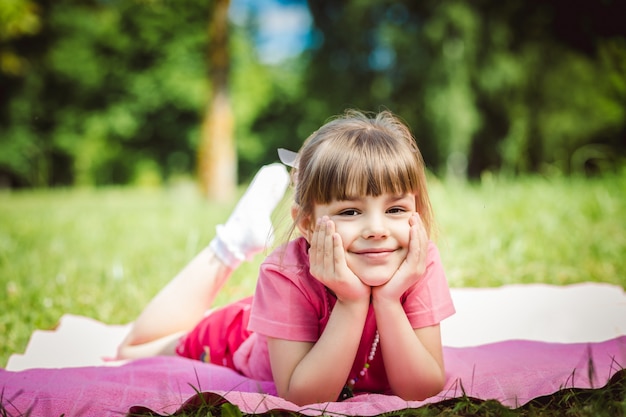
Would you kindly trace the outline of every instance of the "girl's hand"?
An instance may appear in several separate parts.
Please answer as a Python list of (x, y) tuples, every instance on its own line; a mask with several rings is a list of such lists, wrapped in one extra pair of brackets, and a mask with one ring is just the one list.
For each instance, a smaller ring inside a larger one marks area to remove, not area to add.
[(314, 277), (328, 288), (333, 291), (339, 301), (346, 302), (369, 300), (371, 289), (363, 283), (348, 267), (345, 258), (345, 253), (340, 235), (335, 232), (335, 224), (325, 216), (317, 221), (314, 231), (310, 240), (309, 258), (310, 262), (310, 272)]
[(382, 297), (386, 299), (397, 301), (408, 288), (420, 279), (424, 273), (426, 268), (426, 262), (429, 239), (418, 213), (414, 213), (409, 220), (409, 226), (410, 224), (408, 251), (405, 259), (389, 281), (383, 285), (373, 288), (372, 293), (374, 297)]

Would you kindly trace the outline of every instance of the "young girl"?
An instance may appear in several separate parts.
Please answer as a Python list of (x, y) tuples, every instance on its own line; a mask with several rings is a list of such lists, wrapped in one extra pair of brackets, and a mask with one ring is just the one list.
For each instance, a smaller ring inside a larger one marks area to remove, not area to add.
[(407, 400), (420, 400), (439, 393), (445, 380), (439, 322), (455, 312), (436, 245), (429, 240), (433, 222), (422, 157), (407, 127), (387, 111), (371, 117), (353, 110), (314, 131), (291, 162), (295, 199), (291, 213), (300, 235), (272, 253), (261, 265), (255, 296), (203, 316), (223, 282), (246, 256), (262, 249), (262, 234), (251, 230), (268, 230), (269, 217), (287, 182), (280, 164), (262, 168), (224, 227), (218, 227), (217, 237), (143, 311), (120, 350), (120, 357), (135, 357), (158, 353), (170, 353), (226, 365), (254, 379), (273, 380), (280, 396), (299, 405), (345, 399), (357, 392), (378, 392), (395, 394)]

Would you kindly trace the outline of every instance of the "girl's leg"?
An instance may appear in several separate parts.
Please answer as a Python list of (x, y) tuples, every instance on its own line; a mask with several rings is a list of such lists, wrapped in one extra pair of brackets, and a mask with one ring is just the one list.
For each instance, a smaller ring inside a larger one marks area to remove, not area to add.
[(278, 163), (264, 167), (258, 172), (248, 189), (225, 224), (218, 226), (216, 235), (209, 245), (191, 260), (147, 305), (133, 324), (129, 333), (118, 349), (118, 358), (131, 358), (173, 353), (179, 337), (190, 330), (200, 321), (215, 299), (220, 289), (239, 264), (264, 249), (272, 235), (271, 213), (282, 197), (289, 182), (289, 178), (285, 168)]

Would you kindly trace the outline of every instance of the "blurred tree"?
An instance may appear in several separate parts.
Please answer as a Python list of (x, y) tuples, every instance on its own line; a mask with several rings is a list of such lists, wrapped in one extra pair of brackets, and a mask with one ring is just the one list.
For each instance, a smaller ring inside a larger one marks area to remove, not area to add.
[[(194, 172), (201, 137), (211, 138), (232, 156), (216, 157), (217, 163), (232, 161), (218, 172), (247, 179), (261, 164), (276, 161), (276, 146), (297, 149), (305, 138), (331, 116), (351, 107), (375, 111), (385, 107), (400, 115), (412, 127), (429, 168), (440, 175), (479, 177), (484, 171), (523, 172), (587, 172), (611, 169), (626, 156), (626, 37), (621, 15), (623, 0), (583, 4), (560, 0), (393, 1), (389, 0), (343, 1), (318, 0), (309, 2), (314, 25), (310, 49), (301, 56), (273, 65), (261, 65), (253, 47), (257, 27), (253, 16), (242, 24), (230, 26), (224, 66), (208, 64), (207, 53), (221, 50), (209, 45), (207, 20), (219, 3), (196, 0), (13, 0), (0, 3), (0, 182), (34, 186), (77, 184), (81, 185), (161, 181)], [(234, 129), (235, 143), (207, 131), (228, 132)], [(222, 115), (212, 101), (225, 103), (226, 91), (231, 95)], [(223, 186), (229, 181), (212, 174), (208, 176)]]
[[(165, 1), (123, 0), (61, 0), (55, 1), (39, 0), (32, 3), (43, 23), (39, 32), (29, 37), (13, 37), (1, 43), (21, 57), (23, 71), (17, 74), (0, 72), (0, 176), (7, 185), (43, 186), (72, 184), (89, 185), (141, 182), (157, 183), (165, 179), (194, 173), (203, 126), (209, 126), (210, 97), (226, 87), (213, 88), (206, 74), (215, 74), (207, 56), (216, 49), (209, 46), (208, 20), (216, 3), (197, 0)], [(236, 53), (232, 61), (232, 112), (236, 120), (236, 145), (244, 180), (256, 171), (267, 153), (266, 147), (257, 134), (250, 131), (257, 117), (278, 90), (292, 89), (284, 81), (295, 78), (287, 71), (279, 77), (260, 64), (251, 44), (253, 28), (234, 27), (229, 44), (234, 44)], [(220, 186), (220, 196), (228, 196), (223, 187), (229, 183), (214, 176)], [(229, 116), (214, 119), (226, 126), (234, 124)], [(219, 170), (233, 175), (237, 165), (231, 162), (233, 167)], [(216, 144), (225, 145), (224, 140), (217, 139)]]
[[(5, 82), (0, 83), (0, 97), (6, 97), (11, 95), (12, 91), (9, 81), (24, 74), (28, 66), (28, 62), (15, 49), (12, 44), (21, 38), (34, 35), (40, 30), (41, 24), (38, 6), (34, 2), (27, 0), (15, 0), (11, 1), (0, 2), (0, 73)], [(1, 148), (0, 165), (0, 186), (5, 187), (18, 185), (25, 181), (21, 179), (30, 174), (21, 160), (20, 149), (25, 145), (21, 143), (13, 142)]]
[(22, 74), (25, 70), (25, 63), (21, 57), (10, 46), (9, 41), (26, 36), (34, 35), (40, 30), (41, 24), (37, 4), (29, 0), (8, 0), (0, 3), (0, 72), (7, 74), (17, 75)]
[(259, 49), (250, 41), (259, 37), (260, 17), (257, 10), (253, 10), (238, 19), (231, 29), (232, 70), (231, 92), (236, 123), (238, 166), (240, 178), (244, 181), (251, 179), (261, 165), (278, 161), (277, 148), (282, 147), (297, 150), (302, 140), (317, 128), (322, 120), (311, 121), (304, 113), (305, 104), (308, 100), (302, 79), (302, 75), (309, 64), (304, 57), (294, 57), (285, 59), (275, 64), (264, 64)]
[(12, 40), (9, 45), (24, 57), (28, 69), (19, 75), (0, 75), (7, 91), (0, 99), (0, 168), (28, 185), (129, 183), (149, 178), (159, 182), (159, 178), (191, 172), (199, 130), (200, 111), (206, 105), (208, 94), (206, 51), (207, 39), (206, 28), (209, 5), (204, 2), (185, 0), (175, 3), (164, 1), (41, 1), (37, 3), (44, 23), (38, 35)]
[(236, 152), (234, 140), (234, 123), (231, 105), (229, 86), (230, 64), (228, 11), (230, 0), (216, 0), (210, 17), (209, 42), (208, 50), (211, 88), (211, 97), (207, 112), (202, 126), (202, 135), (200, 145), (198, 149), (198, 169), (201, 187), (204, 194), (209, 198), (215, 200), (229, 201), (234, 195), (237, 181), (237, 169)]
[[(482, 16), (480, 41), (473, 84), (475, 89), (481, 114), (487, 115), (474, 139), (470, 160), (470, 173), (477, 176), (484, 170), (503, 170), (511, 173), (549, 171), (568, 172), (584, 170), (586, 163), (572, 162), (585, 153), (584, 149), (590, 146), (596, 150), (610, 148), (613, 156), (605, 153), (604, 157), (616, 161), (615, 155), (624, 155), (623, 137), (625, 128), (624, 95), (607, 81), (616, 71), (599, 56), (606, 42), (612, 43), (617, 40), (622, 47), (626, 35), (619, 18), (620, 2), (611, 1), (587, 6), (584, 10), (570, 2), (557, 1), (547, 2), (518, 2), (497, 3), (486, 0), (475, 2)], [(616, 77), (625, 80), (626, 72)]]
[(614, 1), (571, 7), (571, 2), (558, 0), (549, 2), (539, 0), (502, 2), (491, 0), (455, 1), (403, 1), (337, 2), (320, 0), (309, 2), (316, 28), (323, 40), (320, 47), (311, 51), (310, 64), (306, 73), (307, 115), (334, 114), (349, 106), (373, 110), (386, 106), (404, 117), (412, 127), (429, 166), (436, 171), (459, 177), (480, 175), (485, 170), (503, 170), (513, 173), (543, 171), (546, 167), (566, 173), (580, 168), (586, 153), (596, 158), (601, 151), (607, 159), (625, 153), (624, 142), (625, 123), (623, 86), (626, 75), (618, 64), (626, 51), (624, 47), (625, 30), (621, 21), (622, 2)]

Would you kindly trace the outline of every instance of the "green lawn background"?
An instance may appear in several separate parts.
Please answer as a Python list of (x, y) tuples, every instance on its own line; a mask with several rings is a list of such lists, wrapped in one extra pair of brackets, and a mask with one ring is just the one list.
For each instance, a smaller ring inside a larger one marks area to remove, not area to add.
[[(0, 192), (0, 366), (4, 366), (11, 353), (24, 351), (30, 334), (36, 329), (52, 329), (64, 313), (84, 315), (112, 324), (130, 322), (151, 297), (196, 253), (214, 237), (215, 225), (226, 220), (234, 204), (216, 204), (203, 201), (191, 185), (180, 185), (159, 189), (120, 188)], [(592, 179), (527, 177), (513, 180), (486, 176), (480, 184), (440, 182), (431, 178), (430, 190), (439, 230), (437, 240), (451, 287), (481, 287), (523, 283), (546, 283), (564, 285), (587, 281), (604, 282), (626, 287), (626, 171), (620, 175)], [(216, 301), (221, 304), (253, 293), (257, 268), (264, 255), (260, 255), (239, 269)], [(287, 197), (275, 215), (275, 224), (281, 232), (289, 226), (288, 211), (289, 202)]]

